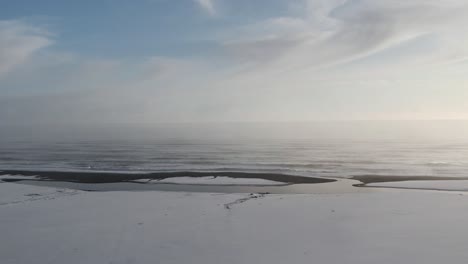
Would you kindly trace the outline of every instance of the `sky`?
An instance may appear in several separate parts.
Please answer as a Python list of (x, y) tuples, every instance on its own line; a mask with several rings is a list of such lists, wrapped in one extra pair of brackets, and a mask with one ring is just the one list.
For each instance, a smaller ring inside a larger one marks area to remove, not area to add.
[(217, 122), (360, 120), (468, 119), (468, 33), (468, 2), (464, 0), (415, 0), (411, 1), (385, 0), (104, 0), (62, 1), (58, 0), (3, 0), (0, 9), (0, 120), (1, 124), (65, 124)]

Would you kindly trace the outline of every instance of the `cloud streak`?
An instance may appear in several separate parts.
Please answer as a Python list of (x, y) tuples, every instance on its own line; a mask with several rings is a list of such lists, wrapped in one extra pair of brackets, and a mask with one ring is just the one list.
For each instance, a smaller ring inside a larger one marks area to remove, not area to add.
[(442, 61), (446, 56), (454, 60), (466, 58), (468, 51), (465, 47), (468, 39), (460, 33), (467, 22), (468, 5), (461, 1), (452, 1), (446, 5), (433, 1), (412, 1), (408, 3), (400, 1), (381, 1), (377, 2), (364, 0), (350, 1), (330, 1), (310, 0), (304, 2), (304, 9), (309, 11), (302, 17), (283, 17), (273, 18), (243, 27), (243, 36), (251, 36), (236, 41), (230, 40), (224, 44), (228, 52), (232, 52), (234, 58), (243, 58), (252, 64), (294, 70), (306, 68), (310, 69), (319, 68), (350, 62), (378, 53), (416, 39), (424, 35), (432, 34), (442, 41), (450, 39), (451, 43), (447, 41), (440, 48), (445, 52), (437, 52)]
[(11, 20), (9, 21), (0, 21), (0, 76), (5, 75), (11, 71), (16, 67), (26, 62), (35, 53), (41, 49), (53, 44), (50, 33), (39, 27), (32, 26), (17, 20)]
[(214, 0), (194, 0), (206, 13), (212, 16), (215, 16), (217, 13), (217, 11), (215, 7)]

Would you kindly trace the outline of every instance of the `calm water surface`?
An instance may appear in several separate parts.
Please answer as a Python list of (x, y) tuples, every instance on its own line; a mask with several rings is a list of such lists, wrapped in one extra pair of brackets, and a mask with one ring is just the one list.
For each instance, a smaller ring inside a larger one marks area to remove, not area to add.
[[(347, 125), (296, 127), (280, 130), (278, 126), (239, 130), (238, 126), (213, 129), (176, 128), (166, 129), (147, 129), (143, 132), (125, 132), (113, 130), (108, 134), (102, 131), (98, 133), (60, 133), (55, 136), (50, 132), (40, 137), (3, 135), (0, 139), (0, 169), (61, 170), (98, 171), (123, 171), (127, 172), (140, 171), (229, 171), (286, 173), (309, 176), (346, 177), (365, 174), (378, 175), (468, 176), (468, 133), (438, 124), (439, 133), (434, 135), (430, 134), (430, 128), (421, 128), (417, 125), (395, 130), (391, 125), (374, 125), (362, 130), (360, 123)], [(450, 132), (458, 133), (445, 135)], [(465, 124), (462, 128), (468, 128)]]

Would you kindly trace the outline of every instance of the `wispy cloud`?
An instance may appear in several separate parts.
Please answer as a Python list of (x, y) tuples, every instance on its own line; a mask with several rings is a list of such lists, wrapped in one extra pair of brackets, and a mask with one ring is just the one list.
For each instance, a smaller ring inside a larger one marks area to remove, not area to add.
[(194, 0), (205, 12), (212, 16), (215, 16), (217, 13), (217, 11), (215, 7), (214, 0)]
[(303, 0), (305, 14), (300, 17), (282, 17), (272, 18), (249, 25), (243, 26), (240, 32), (234, 32), (233, 37), (224, 42), (227, 51), (233, 54), (234, 59), (245, 59), (252, 64), (293, 70), (321, 68), (349, 62), (364, 58), (414, 40), (424, 35), (435, 35), (439, 42), (440, 50), (432, 54), (425, 54), (433, 57), (438, 56), (440, 60), (449, 59), (455, 61), (468, 55), (468, 49), (464, 47), (468, 40), (462, 33), (463, 27), (467, 22), (468, 5), (463, 1), (455, 0), (442, 4), (436, 1), (423, 1), (419, 0), (407, 2), (385, 0), (377, 2), (366, 0), (349, 1), (343, 0)]
[[(468, 22), (468, 3), (464, 0), (437, 1), (433, 0), (398, 1), (394, 0), (297, 0), (302, 3), (302, 13), (281, 14), (249, 20), (237, 24), (216, 28), (223, 32), (201, 32), (222, 47), (221, 52), (199, 59), (195, 57), (178, 58), (163, 56), (132, 60), (117, 58), (113, 61), (102, 61), (77, 55), (68, 62), (62, 58), (54, 59), (50, 54), (41, 60), (27, 60), (39, 50), (52, 42), (51, 37), (39, 29), (17, 22), (7, 22), (0, 32), (0, 72), (9, 72), (8, 84), (20, 83), (26, 87), (55, 87), (63, 94), (51, 95), (4, 97), (0, 93), (0, 119), (18, 122), (44, 121), (55, 122), (67, 122), (71, 120), (123, 122), (215, 121), (295, 120), (403, 117), (407, 119), (449, 116), (443, 113), (456, 113), (461, 116), (467, 116), (468, 79), (465, 74), (468, 69), (468, 37), (463, 33)], [(209, 15), (216, 15), (216, 10), (212, 1), (195, 0)], [(34, 64), (34, 74), (16, 74), (20, 64)], [(54, 68), (44, 64), (61, 64)], [(0, 90), (6, 83), (4, 78), (0, 84)], [(57, 78), (57, 67), (61, 74)]]
[(7, 21), (0, 21), (0, 77), (26, 61), (37, 51), (51, 44), (52, 44), (51, 34), (42, 28), (30, 25), (26, 23), (16, 20), (11, 20)]

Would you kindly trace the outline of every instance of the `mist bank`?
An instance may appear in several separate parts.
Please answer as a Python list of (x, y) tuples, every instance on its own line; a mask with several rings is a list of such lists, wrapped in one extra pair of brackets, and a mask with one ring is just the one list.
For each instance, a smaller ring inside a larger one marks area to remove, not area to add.
[(460, 141), (468, 141), (468, 120), (423, 120), (417, 121), (403, 120), (381, 121), (322, 121), (300, 122), (209, 122), (177, 123), (88, 123), (82, 120), (65, 123), (50, 123), (18, 124), (0, 123), (0, 141), (23, 140), (50, 140), (54, 141), (69, 140), (185, 140), (199, 141), (260, 140), (295, 140), (352, 141), (441, 141), (445, 142)]

